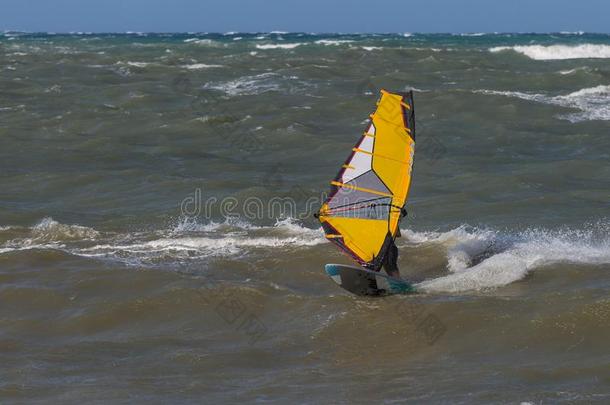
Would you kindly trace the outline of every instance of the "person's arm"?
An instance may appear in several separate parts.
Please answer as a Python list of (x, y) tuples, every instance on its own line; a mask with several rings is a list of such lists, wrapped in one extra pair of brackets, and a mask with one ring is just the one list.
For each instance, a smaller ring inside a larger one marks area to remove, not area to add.
[(404, 207), (402, 208), (401, 209), (401, 217), (399, 221), (399, 223), (397, 227), (396, 238), (397, 238), (401, 237), (400, 226), (399, 228), (400, 220), (403, 218), (407, 216), (407, 211)]

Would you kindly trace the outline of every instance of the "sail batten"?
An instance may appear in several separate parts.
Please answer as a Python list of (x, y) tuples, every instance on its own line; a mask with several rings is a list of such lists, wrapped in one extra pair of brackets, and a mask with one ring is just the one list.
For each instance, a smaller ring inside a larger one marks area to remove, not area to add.
[(370, 122), (331, 184), (331, 193), (320, 209), (318, 217), (321, 222), (327, 238), (361, 265), (370, 269), (378, 270), (391, 240), (395, 238), (403, 209), (408, 197), (411, 179), (415, 142), (415, 128), (413, 98), (412, 93), (393, 93), (382, 89), (375, 112), (370, 115)]

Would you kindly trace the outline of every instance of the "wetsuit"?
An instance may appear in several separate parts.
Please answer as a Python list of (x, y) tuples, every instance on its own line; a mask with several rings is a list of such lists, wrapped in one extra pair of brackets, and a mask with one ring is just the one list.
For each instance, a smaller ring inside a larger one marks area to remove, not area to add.
[[(392, 240), (384, 258), (383, 267), (386, 272), (389, 276), (399, 278), (400, 276), (399, 270), (397, 265), (398, 255), (398, 248), (397, 248), (394, 240)], [(402, 217), (406, 217), (407, 213), (404, 207), (401, 211)], [(400, 228), (397, 228), (396, 238), (401, 237)]]
[(392, 241), (385, 255), (383, 263), (383, 267), (387, 274), (392, 277), (400, 277), (400, 274), (397, 265), (398, 254), (398, 250), (393, 240)]

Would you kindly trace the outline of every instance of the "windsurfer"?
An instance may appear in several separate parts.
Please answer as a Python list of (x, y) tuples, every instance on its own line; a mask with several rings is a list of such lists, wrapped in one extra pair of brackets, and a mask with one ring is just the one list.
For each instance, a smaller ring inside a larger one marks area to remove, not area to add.
[(385, 255), (383, 263), (383, 267), (388, 275), (388, 276), (396, 278), (400, 278), (400, 274), (397, 265), (398, 254), (398, 250), (395, 243), (393, 239)]
[[(388, 276), (396, 278), (400, 278), (400, 273), (397, 265), (398, 257), (398, 249), (395, 243), (395, 239), (392, 239), (391, 243), (387, 251), (383, 261), (382, 265)], [(401, 210), (401, 217), (406, 218), (407, 212), (403, 207)], [(395, 238), (401, 237), (400, 229), (398, 226), (397, 231)]]

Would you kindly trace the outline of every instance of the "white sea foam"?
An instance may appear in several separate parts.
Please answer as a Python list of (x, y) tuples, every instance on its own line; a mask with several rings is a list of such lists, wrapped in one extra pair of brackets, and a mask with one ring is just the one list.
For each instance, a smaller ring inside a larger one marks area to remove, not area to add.
[[(203, 259), (253, 253), (262, 249), (263, 255), (267, 250), (288, 247), (295, 249), (326, 243), (321, 230), (306, 228), (293, 219), (278, 220), (273, 226), (259, 226), (237, 219), (229, 219), (223, 222), (211, 222), (203, 224), (191, 219), (183, 218), (171, 228), (145, 232), (134, 232), (127, 234), (102, 233), (85, 226), (61, 224), (50, 218), (45, 218), (31, 228), (22, 229), (22, 237), (0, 244), (0, 254), (23, 250), (44, 249), (59, 250), (73, 255), (116, 260), (129, 264), (153, 263), (164, 261)], [(6, 230), (14, 228), (5, 226)]]
[[(445, 51), (453, 51), (456, 49), (448, 48), (442, 48), (444, 49), (439, 48), (419, 47), (410, 47), (408, 48), (397, 48), (399, 49), (403, 49), (421, 51), (429, 51), (437, 53)], [(424, 59), (422, 60), (428, 60), (428, 58)]]
[(550, 96), (542, 94), (528, 93), (513, 91), (475, 90), (474, 93), (493, 95), (498, 95), (510, 97), (514, 97), (526, 100), (572, 108), (580, 110), (579, 112), (563, 115), (559, 117), (573, 122), (578, 122), (590, 120), (610, 120), (610, 85), (607, 86), (602, 85), (594, 87), (582, 89), (566, 95), (554, 96)]
[(277, 74), (269, 72), (257, 75), (241, 77), (241, 78), (225, 82), (219, 83), (206, 84), (205, 88), (223, 91), (230, 96), (247, 95), (254, 95), (272, 91), (277, 91), (281, 88), (279, 84), (275, 79), (277, 78)]
[(45, 93), (61, 93), (61, 86), (56, 84), (54, 85), (49, 87), (44, 90)]
[(555, 97), (553, 100), (560, 105), (579, 109), (583, 112), (566, 115), (566, 118), (573, 122), (588, 120), (610, 120), (610, 86), (603, 86), (601, 85), (596, 87), (583, 89), (564, 96)]
[(383, 50), (383, 47), (371, 46), (362, 46), (361, 49), (365, 50), (371, 52), (369, 51), (379, 50)]
[(497, 95), (509, 97), (514, 97), (522, 99), (531, 101), (544, 102), (548, 101), (549, 97), (541, 94), (520, 92), (516, 91), (504, 91), (488, 90), (482, 89), (484, 90), (476, 90), (472, 92), (479, 94), (492, 95)]
[(62, 224), (48, 217), (42, 219), (39, 223), (32, 227), (32, 235), (35, 240), (40, 241), (61, 241), (74, 240), (93, 239), (99, 236), (99, 232), (89, 227), (77, 225), (72, 225)]
[[(308, 228), (293, 219), (281, 220), (270, 226), (256, 225), (237, 219), (231, 219), (221, 222), (199, 223), (193, 219), (183, 218), (170, 228), (152, 231), (123, 234), (103, 233), (88, 227), (58, 223), (49, 217), (30, 228), (4, 227), (24, 235), (0, 245), (0, 254), (21, 250), (52, 249), (80, 256), (115, 260), (130, 264), (178, 263), (189, 260), (205, 260), (220, 257), (232, 257), (264, 255), (277, 255), (277, 249), (303, 249), (327, 243), (321, 230)], [(610, 239), (608, 235), (608, 224), (593, 224), (585, 227), (586, 231), (568, 229), (552, 231), (541, 229), (532, 229), (522, 232), (510, 233), (464, 226), (445, 232), (415, 232), (404, 229), (398, 247), (417, 248), (421, 246), (435, 246), (446, 254), (448, 275), (418, 283), (417, 288), (432, 292), (456, 292), (500, 287), (521, 279), (537, 268), (558, 263), (571, 263), (587, 265), (610, 264)]]
[(577, 68), (576, 68), (564, 70), (559, 71), (558, 73), (562, 75), (571, 75), (582, 71), (584, 72), (588, 72), (592, 70), (588, 67), (579, 67)]
[(350, 43), (355, 42), (354, 40), (333, 40), (321, 39), (323, 40), (319, 40), (315, 41), (316, 44), (328, 46), (338, 46)]
[(7, 111), (25, 110), (25, 105), (21, 104), (22, 105), (12, 106), (6, 106), (4, 107), (0, 106), (0, 112)]
[(183, 41), (186, 43), (207, 46), (215, 46), (219, 45), (217, 42), (210, 39), (209, 39), (190, 38)]
[(153, 63), (147, 62), (135, 62), (131, 61), (123, 62), (120, 61), (116, 63), (119, 64), (124, 64), (129, 66), (141, 68), (145, 68), (151, 65)]
[(422, 290), (434, 292), (455, 292), (498, 287), (506, 285), (521, 279), (534, 269), (557, 263), (570, 263), (591, 265), (606, 264), (610, 263), (610, 240), (607, 235), (607, 229), (596, 233), (594, 225), (592, 230), (585, 231), (573, 230), (550, 231), (541, 229), (533, 229), (515, 234), (504, 234), (497, 231), (472, 229), (462, 227), (443, 233), (416, 233), (407, 231), (403, 233), (408, 244), (437, 244), (446, 250), (449, 275), (425, 281), (416, 286)]
[(222, 65), (210, 64), (196, 63), (194, 64), (181, 65), (183, 66), (181, 67), (191, 70), (209, 69), (212, 68), (221, 68), (224, 66)]
[(209, 83), (204, 86), (204, 88), (222, 91), (231, 96), (256, 95), (276, 91), (282, 91), (295, 92), (311, 86), (311, 84), (301, 80), (295, 76), (285, 76), (272, 72), (267, 72), (261, 74), (241, 77), (237, 79), (225, 82)]
[(175, 227), (168, 232), (163, 230), (156, 233), (161, 237), (150, 240), (140, 240), (136, 238), (126, 243), (122, 241), (115, 243), (104, 243), (81, 249), (75, 249), (70, 253), (91, 257), (105, 257), (130, 263), (155, 262), (162, 260), (181, 260), (208, 259), (218, 257), (233, 257), (256, 252), (262, 250), (263, 254), (270, 249), (277, 249), (287, 247), (294, 249), (326, 243), (321, 231), (307, 228), (300, 225), (291, 219), (279, 221), (274, 226), (258, 226), (236, 219), (230, 219), (224, 222), (211, 222), (203, 225), (188, 219), (182, 221)]
[(4, 253), (21, 250), (42, 249), (48, 249), (65, 250), (66, 243), (75, 242), (92, 241), (101, 235), (93, 228), (77, 225), (62, 224), (47, 216), (30, 228), (10, 227), (3, 227), (2, 230), (17, 230), (21, 231), (21, 237), (6, 242), (0, 246), (0, 253)]
[(2, 254), (20, 251), (33, 250), (63, 250), (64, 246), (60, 244), (54, 243), (39, 243), (37, 244), (29, 244), (31, 245), (24, 244), (20, 246), (4, 247), (0, 247), (0, 254)]
[(257, 43), (256, 48), (264, 50), (277, 49), (293, 49), (299, 46), (304, 45), (303, 43), (291, 43), (289, 44), (258, 44)]
[(539, 45), (515, 46), (503, 46), (490, 48), (490, 51), (495, 53), (499, 52), (512, 51), (522, 54), (534, 60), (558, 60), (575, 59), (598, 58), (610, 58), (610, 45), (594, 44), (582, 44), (580, 45), (551, 45), (547, 46)]
[(275, 248), (289, 246), (303, 246), (303, 242), (296, 237), (250, 237), (226, 236), (221, 238), (199, 237), (169, 238), (163, 238), (141, 243), (96, 245), (90, 248), (81, 249), (77, 254), (99, 256), (111, 256), (124, 257), (128, 255), (136, 255), (136, 259), (150, 260), (173, 256), (180, 259), (183, 253), (187, 253), (190, 258), (207, 258), (223, 256), (234, 256), (242, 253), (246, 250), (260, 248)]

